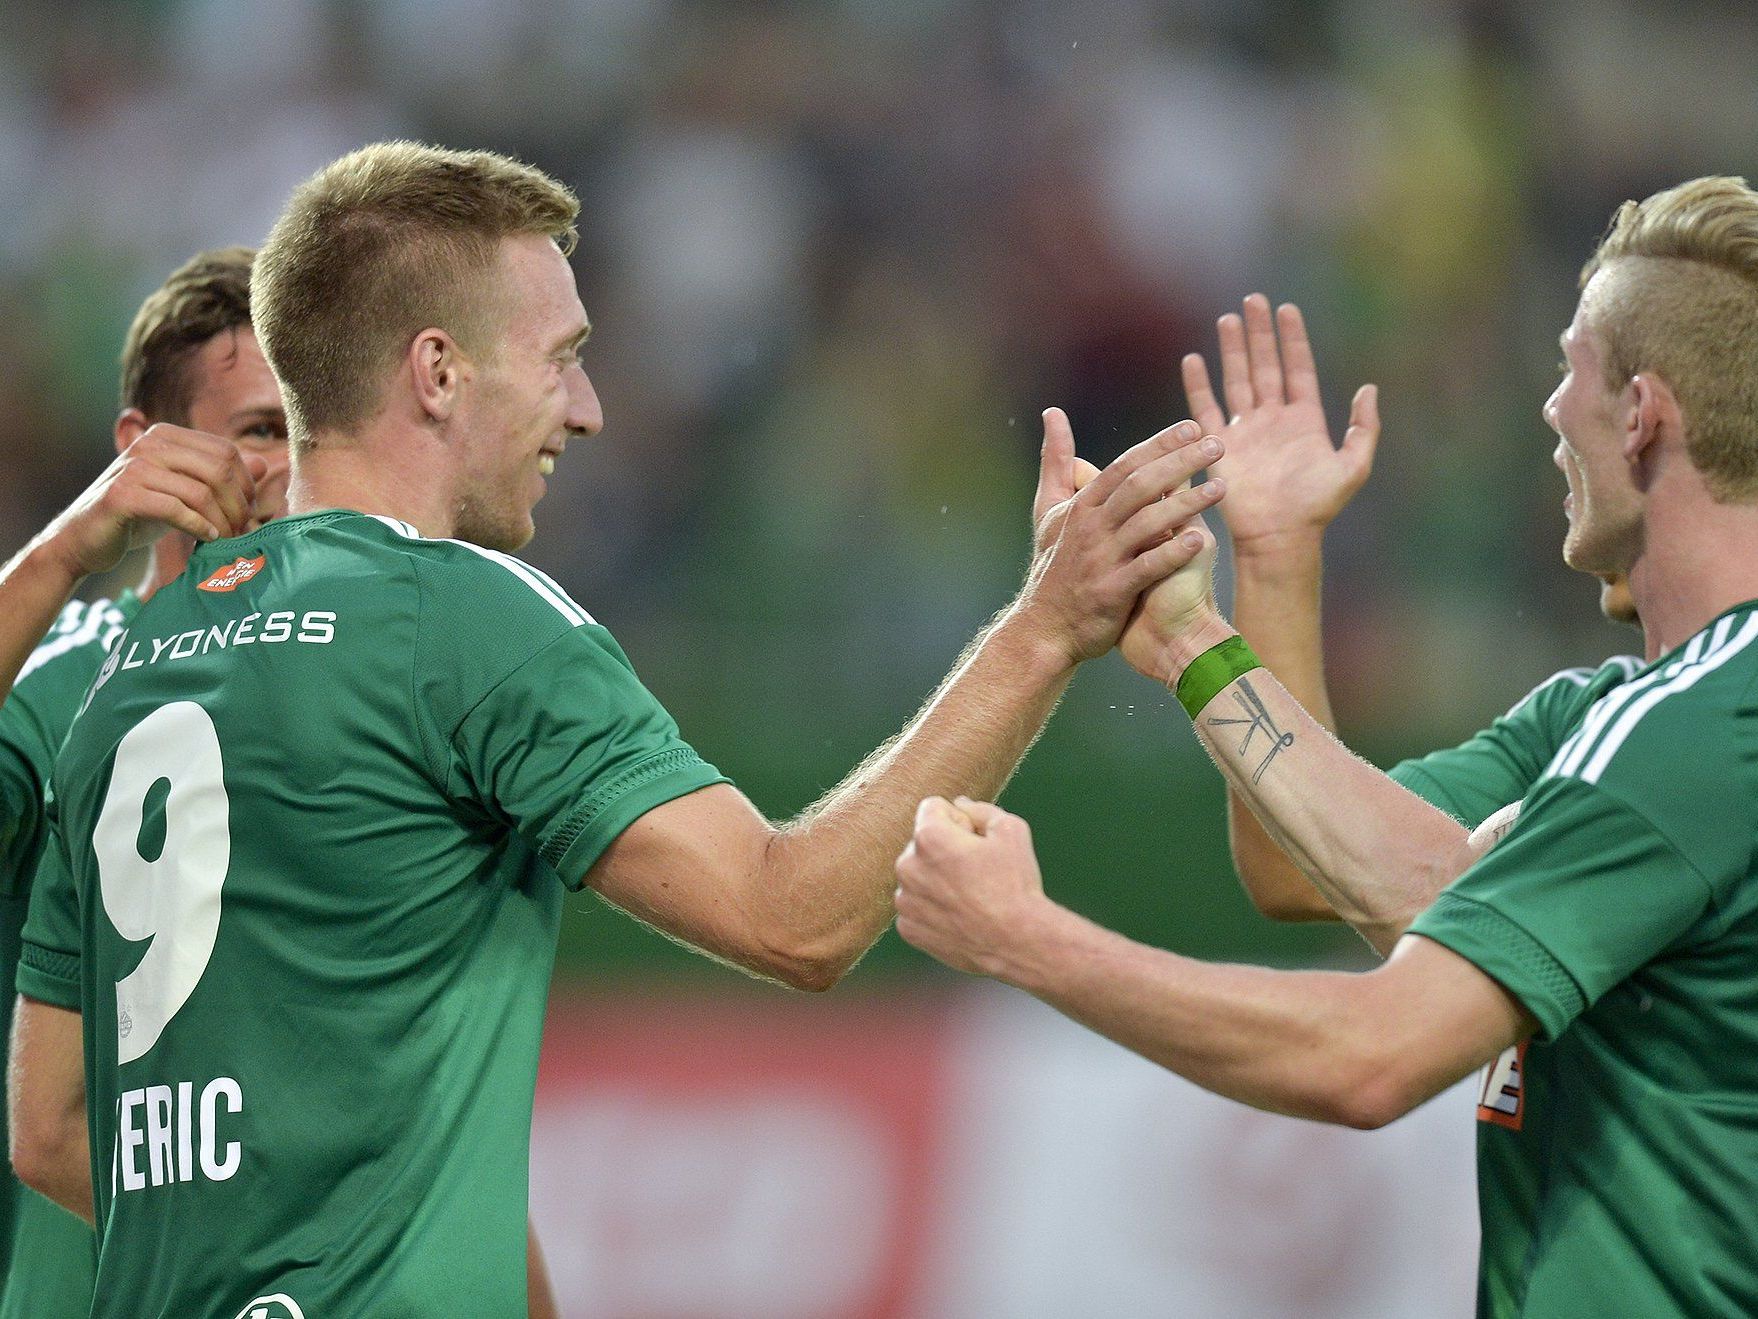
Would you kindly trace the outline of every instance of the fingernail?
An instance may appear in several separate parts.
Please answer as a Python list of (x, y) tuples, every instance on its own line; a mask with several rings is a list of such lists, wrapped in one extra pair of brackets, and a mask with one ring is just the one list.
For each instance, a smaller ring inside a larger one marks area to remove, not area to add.
[(1199, 447), (1202, 454), (1208, 457), (1219, 457), (1222, 452), (1222, 445), (1220, 439), (1213, 437), (1209, 437), (1203, 441)]
[(1193, 531), (1185, 533), (1182, 538), (1183, 544), (1188, 548), (1193, 549), (1199, 549), (1202, 544), (1202, 538), (1200, 534)]
[(1219, 498), (1224, 493), (1226, 488), (1222, 478), (1212, 478), (1204, 483), (1203, 490), (1211, 497)]

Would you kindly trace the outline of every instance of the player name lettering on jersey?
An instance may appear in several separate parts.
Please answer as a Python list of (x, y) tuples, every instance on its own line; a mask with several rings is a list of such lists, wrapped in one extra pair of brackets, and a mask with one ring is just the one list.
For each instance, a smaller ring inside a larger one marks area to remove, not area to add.
[(213, 1182), (227, 1181), (238, 1172), (243, 1154), (240, 1142), (223, 1140), (220, 1128), (243, 1110), (242, 1088), (234, 1078), (220, 1076), (204, 1084), (198, 1094), (195, 1082), (145, 1086), (123, 1092), (117, 1102), (117, 1127), (112, 1163), (112, 1195), (201, 1178)]

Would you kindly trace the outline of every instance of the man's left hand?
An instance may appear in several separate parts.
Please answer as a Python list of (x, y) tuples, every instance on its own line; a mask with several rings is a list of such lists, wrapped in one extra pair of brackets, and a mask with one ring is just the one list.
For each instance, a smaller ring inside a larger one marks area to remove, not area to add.
[(1046, 898), (1028, 824), (1020, 818), (988, 803), (929, 797), (918, 808), (914, 837), (895, 863), (899, 882), (895, 897), (898, 933), (908, 942), (958, 970), (1010, 980), (1019, 972), (1018, 953), (1058, 909)]

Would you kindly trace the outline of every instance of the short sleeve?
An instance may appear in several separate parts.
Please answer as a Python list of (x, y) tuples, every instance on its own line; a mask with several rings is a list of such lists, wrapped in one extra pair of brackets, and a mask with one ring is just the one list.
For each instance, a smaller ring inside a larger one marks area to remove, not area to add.
[[(80, 984), (80, 956), (81, 940), (79, 902), (65, 843), (58, 828), (51, 827), (39, 862), (26, 919), (16, 985), (18, 992), (51, 1005), (77, 1011), (81, 1009)], [(53, 802), (48, 809), (53, 823)]]
[(1631, 657), (1617, 657), (1596, 670), (1578, 669), (1564, 670), (1543, 681), (1491, 725), (1459, 745), (1401, 762), (1389, 771), (1391, 778), (1472, 829), (1507, 804), (1523, 799), (1596, 696), (1627, 680), (1637, 665)]
[(1554, 1038), (1599, 997), (1686, 936), (1711, 909), (1715, 885), (1643, 813), (1614, 794), (1575, 779), (1547, 779), (1531, 793), (1511, 834), (1449, 887), (1411, 926), (1411, 932), (1441, 943), (1492, 976), (1532, 1012), (1546, 1038)]
[(28, 690), (15, 690), (0, 708), (0, 896), (20, 896), (29, 891), (31, 865), (41, 844), (42, 821), (41, 802), (48, 770), (57, 748), (49, 744), (50, 732), (39, 717)]
[(662, 803), (726, 779), (683, 741), (672, 718), (640, 682), (609, 633), (592, 623), (565, 632), (496, 684), (464, 717), (451, 737), (448, 790), (470, 799), (520, 833), (571, 887), (578, 887), (599, 855), (633, 820)]

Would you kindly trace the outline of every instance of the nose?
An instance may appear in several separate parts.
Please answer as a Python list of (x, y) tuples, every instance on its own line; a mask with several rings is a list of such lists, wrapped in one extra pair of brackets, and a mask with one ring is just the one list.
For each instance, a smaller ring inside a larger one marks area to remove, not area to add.
[(594, 387), (583, 367), (576, 366), (570, 374), (568, 409), (565, 424), (570, 434), (588, 438), (597, 435), (603, 428), (603, 415), (601, 403)]
[(1557, 404), (1561, 389), (1560, 383), (1552, 392), (1543, 405), (1541, 410), (1541, 414), (1546, 424), (1560, 435), (1561, 430), (1557, 415)]

